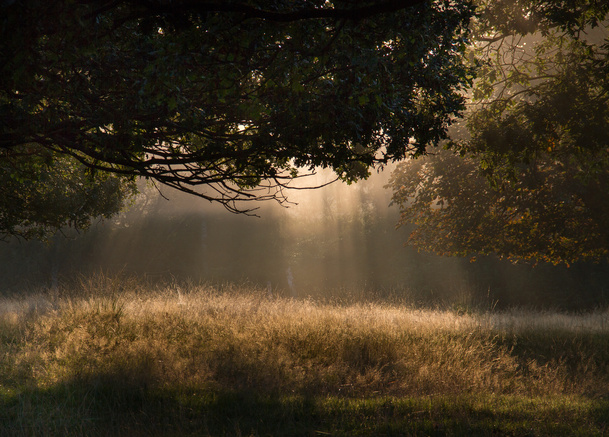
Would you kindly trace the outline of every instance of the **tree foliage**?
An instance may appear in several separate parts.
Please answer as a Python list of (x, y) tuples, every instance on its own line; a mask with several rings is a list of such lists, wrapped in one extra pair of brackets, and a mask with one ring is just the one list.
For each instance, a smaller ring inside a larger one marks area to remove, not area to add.
[(601, 259), (609, 254), (609, 110), (609, 43), (605, 25), (598, 28), (609, 12), (607, 2), (555, 2), (521, 1), (482, 3), (471, 53), (480, 59), (479, 77), (472, 91), (472, 105), (466, 116), (466, 133), (461, 132), (449, 146), (456, 155), (444, 153), (416, 164), (403, 164), (393, 176), (394, 201), (402, 206), (402, 222), (413, 221), (419, 224), (411, 240), (421, 248), (438, 252), (465, 255), (492, 253), (516, 259), (529, 259), (570, 263), (579, 259)]
[(283, 198), (283, 190), (302, 168), (331, 167), (342, 180), (351, 181), (367, 177), (371, 167), (419, 153), (444, 139), (450, 120), (464, 108), (462, 91), (472, 78), (463, 58), (473, 6), (467, 1), (313, 1), (293, 0), (257, 1), (127, 1), (13, 0), (0, 5), (0, 138), (1, 162), (32, 164), (26, 159), (17, 159), (23, 149), (36, 148), (49, 159), (48, 170), (77, 163), (90, 170), (92, 185), (112, 174), (125, 184), (135, 177), (144, 177), (224, 205), (230, 211), (249, 211), (240, 201)]
[(135, 192), (135, 184), (109, 174), (100, 174), (92, 177), (90, 170), (71, 157), (55, 155), (51, 152), (30, 144), (13, 150), (11, 154), (0, 160), (0, 237), (5, 238), (10, 235), (26, 238), (47, 239), (59, 229), (69, 226), (78, 229), (87, 229), (94, 218), (101, 216), (107, 218), (121, 210), (126, 202)]

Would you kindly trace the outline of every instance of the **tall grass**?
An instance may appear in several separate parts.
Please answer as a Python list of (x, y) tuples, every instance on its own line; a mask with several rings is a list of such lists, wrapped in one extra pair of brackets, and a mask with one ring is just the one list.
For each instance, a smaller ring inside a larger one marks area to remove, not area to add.
[[(0, 431), (5, 435), (106, 435), (146, 433), (216, 435), (309, 435), (314, 431), (352, 434), (346, 429), (372, 435), (381, 431), (387, 434), (410, 435), (478, 430), (482, 436), (513, 425), (516, 435), (532, 427), (542, 434), (557, 432), (553, 416), (567, 418), (582, 432), (599, 432), (609, 428), (609, 311), (577, 315), (526, 312), (480, 313), (433, 310), (369, 301), (333, 303), (267, 296), (266, 291), (239, 287), (179, 286), (151, 289), (131, 280), (97, 277), (74, 287), (21, 298), (5, 298), (0, 304)], [(500, 420), (505, 403), (522, 415), (521, 419)], [(536, 429), (539, 418), (530, 411), (551, 415)]]

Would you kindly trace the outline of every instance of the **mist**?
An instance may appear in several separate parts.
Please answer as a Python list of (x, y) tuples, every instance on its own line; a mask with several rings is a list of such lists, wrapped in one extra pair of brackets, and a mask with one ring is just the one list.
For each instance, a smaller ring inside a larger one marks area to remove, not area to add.
[[(412, 229), (406, 227), (396, 228), (398, 209), (390, 205), (391, 191), (385, 187), (392, 169), (370, 175), (370, 179), (351, 185), (337, 182), (316, 190), (290, 190), (288, 207), (271, 202), (258, 203), (257, 217), (231, 214), (219, 205), (172, 190), (142, 185), (142, 194), (120, 215), (110, 220), (99, 220), (87, 232), (61, 231), (47, 244), (34, 241), (13, 240), (0, 246), (0, 286), (3, 293), (21, 293), (24, 288), (50, 289), (93, 274), (133, 276), (152, 283), (185, 282), (223, 284), (246, 284), (266, 290), (269, 294), (297, 298), (321, 297), (331, 299), (353, 296), (364, 298), (397, 298), (415, 305), (433, 306), (499, 308), (519, 306), (559, 309), (591, 309), (606, 305), (605, 285), (609, 276), (606, 265), (580, 264), (570, 267), (516, 265), (490, 257), (483, 257), (472, 263), (467, 259), (442, 257), (418, 252), (405, 244)], [(332, 177), (322, 172), (305, 183), (312, 185), (322, 184)]]

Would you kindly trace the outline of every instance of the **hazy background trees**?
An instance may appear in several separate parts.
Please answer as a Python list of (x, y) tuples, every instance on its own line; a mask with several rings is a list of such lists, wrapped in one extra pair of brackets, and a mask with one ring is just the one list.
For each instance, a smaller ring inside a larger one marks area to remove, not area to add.
[[(491, 256), (480, 256), (474, 264), (467, 258), (434, 256), (403, 245), (413, 228), (409, 226), (394, 230), (399, 215), (396, 207), (388, 208), (391, 192), (382, 188), (391, 173), (384, 172), (354, 186), (334, 185), (320, 190), (303, 192), (292, 200), (299, 202), (288, 209), (268, 205), (260, 212), (261, 218), (227, 214), (224, 209), (191, 201), (190, 197), (164, 191), (169, 200), (161, 198), (154, 188), (144, 191), (149, 197), (140, 196), (130, 208), (113, 219), (95, 223), (87, 232), (75, 233), (67, 230), (47, 243), (12, 240), (0, 248), (0, 289), (4, 293), (21, 293), (24, 289), (59, 286), (80, 280), (83, 276), (101, 274), (135, 276), (151, 283), (202, 281), (220, 284), (245, 282), (278, 295), (305, 298), (309, 296), (337, 299), (348, 296), (399, 299), (415, 304), (457, 308), (466, 310), (528, 306), (542, 308), (581, 310), (606, 305), (609, 274), (605, 264), (576, 263), (569, 268), (541, 263), (534, 268), (526, 264), (514, 265)], [(292, 276), (292, 287), (288, 281), (288, 268)]]

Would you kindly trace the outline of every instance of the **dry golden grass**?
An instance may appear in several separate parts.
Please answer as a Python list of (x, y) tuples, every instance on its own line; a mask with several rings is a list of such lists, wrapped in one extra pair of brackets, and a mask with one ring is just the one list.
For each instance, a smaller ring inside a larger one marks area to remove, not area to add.
[(599, 397), (609, 394), (609, 312), (580, 315), (524, 312), (464, 314), (448, 311), (419, 309), (376, 302), (331, 303), (268, 297), (264, 291), (236, 287), (170, 286), (152, 291), (133, 281), (114, 278), (97, 278), (82, 282), (81, 287), (19, 299), (5, 299), (0, 306), (1, 369), (0, 384), (4, 392), (15, 392), (26, 386), (45, 387), (76, 380), (100, 382), (112, 376), (147, 389), (174, 387), (203, 387), (210, 390), (249, 391), (271, 395), (281, 393), (309, 396), (332, 395), (355, 397), (378, 396), (418, 396), (472, 393), (536, 396), (554, 394)]

